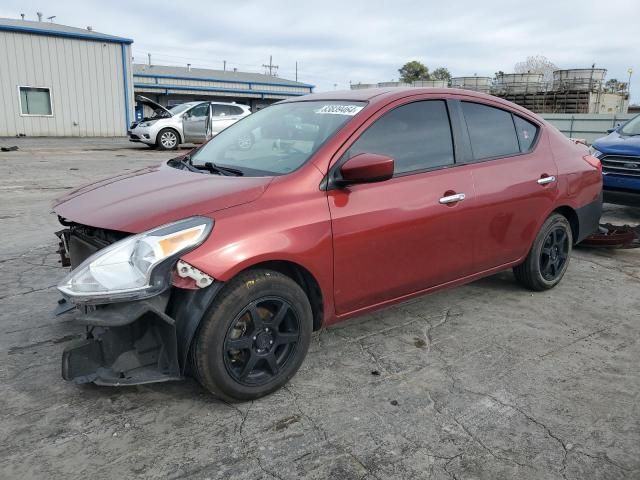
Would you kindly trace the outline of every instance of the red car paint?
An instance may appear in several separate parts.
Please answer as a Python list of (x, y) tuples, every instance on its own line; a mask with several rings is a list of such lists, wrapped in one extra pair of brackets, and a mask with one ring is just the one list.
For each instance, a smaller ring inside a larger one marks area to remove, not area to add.
[[(291, 174), (274, 177), (227, 177), (179, 171), (165, 165), (136, 172), (78, 189), (58, 201), (54, 210), (65, 219), (97, 227), (135, 233), (188, 216), (207, 215), (215, 220), (214, 230), (204, 244), (183, 256), (184, 260), (218, 280), (227, 281), (244, 269), (269, 261), (286, 261), (308, 270), (322, 290), (324, 325), (437, 289), (461, 284), (519, 264), (526, 256), (543, 221), (555, 210), (574, 212), (599, 199), (602, 183), (600, 170), (585, 160), (586, 147), (574, 144), (539, 117), (514, 104), (486, 95), (454, 89), (393, 89), (312, 94), (300, 100), (366, 100), (367, 106), (323, 145), (307, 163)], [(320, 188), (332, 166), (367, 127), (394, 107), (415, 101), (435, 99), (465, 100), (497, 107), (517, 114), (541, 128), (535, 147), (528, 153), (395, 177), (378, 183), (358, 184), (327, 190)], [(439, 198), (460, 193), (467, 195), (464, 201), (442, 205)], [(537, 179), (553, 176), (558, 181), (540, 186)]]

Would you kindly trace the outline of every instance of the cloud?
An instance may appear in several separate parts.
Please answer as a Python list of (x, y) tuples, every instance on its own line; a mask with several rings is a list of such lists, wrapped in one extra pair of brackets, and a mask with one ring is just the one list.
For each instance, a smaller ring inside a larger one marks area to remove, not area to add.
[[(511, 71), (515, 63), (531, 55), (544, 55), (562, 68), (588, 67), (593, 63), (608, 70), (608, 77), (626, 81), (629, 67), (635, 68), (631, 92), (635, 101), (640, 102), (640, 43), (634, 38), (640, 13), (640, 3), (636, 0), (619, 0), (613, 9), (596, 0), (517, 2), (499, 0), (443, 2), (424, 2), (397, 0), (392, 2), (328, 0), (311, 2), (307, 1), (203, 0), (168, 3), (144, 0), (133, 2), (119, 0), (108, 2), (80, 2), (62, 1), (46, 4), (45, 16), (57, 15), (56, 22), (83, 27), (90, 24), (96, 31), (134, 38), (135, 61), (145, 61), (148, 51), (157, 63), (219, 68), (226, 59), (228, 68), (261, 72), (272, 54), (281, 76), (292, 78), (298, 61), (300, 79), (317, 85), (317, 90), (348, 88), (349, 81), (366, 83), (398, 79), (397, 69), (408, 60), (418, 59), (432, 68), (446, 65), (454, 75), (491, 75), (498, 70)], [(3, 0), (0, 16), (18, 17), (21, 12), (33, 19), (42, 3), (31, 0)]]

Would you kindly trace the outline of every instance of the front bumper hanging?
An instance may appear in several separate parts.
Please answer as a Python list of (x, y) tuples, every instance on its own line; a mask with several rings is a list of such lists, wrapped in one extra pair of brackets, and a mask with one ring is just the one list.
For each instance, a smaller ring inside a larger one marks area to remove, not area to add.
[(200, 321), (223, 284), (216, 282), (206, 288), (191, 290), (173, 288), (158, 296), (144, 300), (111, 304), (94, 307), (79, 307), (74, 314), (74, 321), (87, 326), (87, 338), (66, 348), (62, 357), (62, 378), (79, 384), (92, 383), (100, 385), (121, 386), (180, 380), (188, 370), (188, 351)]

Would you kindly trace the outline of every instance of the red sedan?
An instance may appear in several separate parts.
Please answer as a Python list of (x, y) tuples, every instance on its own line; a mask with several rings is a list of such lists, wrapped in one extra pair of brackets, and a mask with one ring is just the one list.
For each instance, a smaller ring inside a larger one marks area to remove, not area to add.
[(58, 287), (63, 296), (57, 313), (74, 310), (76, 319), (87, 326), (87, 340), (64, 351), (63, 378), (81, 383), (124, 385), (179, 379), (192, 374), (210, 391), (229, 400), (251, 400), (277, 390), (293, 376), (305, 357), (313, 331), (336, 322), (442, 288), (463, 284), (512, 267), (517, 281), (532, 291), (553, 288), (566, 273), (573, 245), (597, 229), (601, 208), (602, 175), (599, 161), (536, 115), (516, 105), (491, 96), (453, 89), (375, 89), (317, 94), (275, 104), (235, 124), (188, 155), (148, 168), (84, 186), (57, 200), (53, 206), (65, 229), (59, 232), (63, 262), (73, 269)]

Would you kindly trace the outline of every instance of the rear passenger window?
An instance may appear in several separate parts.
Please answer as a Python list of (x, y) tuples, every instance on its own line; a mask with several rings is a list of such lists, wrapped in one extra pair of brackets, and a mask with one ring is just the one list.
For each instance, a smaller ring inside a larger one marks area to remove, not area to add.
[(351, 147), (346, 154), (347, 158), (363, 153), (383, 154), (392, 157), (395, 161), (395, 174), (399, 174), (450, 165), (454, 163), (454, 155), (452, 137), (447, 109), (444, 101), (422, 101), (401, 106), (387, 113), (368, 128)]
[(520, 152), (517, 135), (511, 113), (503, 110), (485, 105), (468, 102), (462, 102), (462, 107), (469, 134), (474, 160), (479, 160), (496, 157), (512, 155)]
[(532, 123), (518, 116), (514, 115), (514, 120), (521, 152), (526, 152), (530, 151), (537, 135), (538, 127)]
[(233, 115), (240, 115), (244, 112), (242, 108), (235, 106), (229, 106), (230, 114)]
[(230, 109), (228, 105), (214, 105), (214, 116), (228, 116), (230, 113)]

